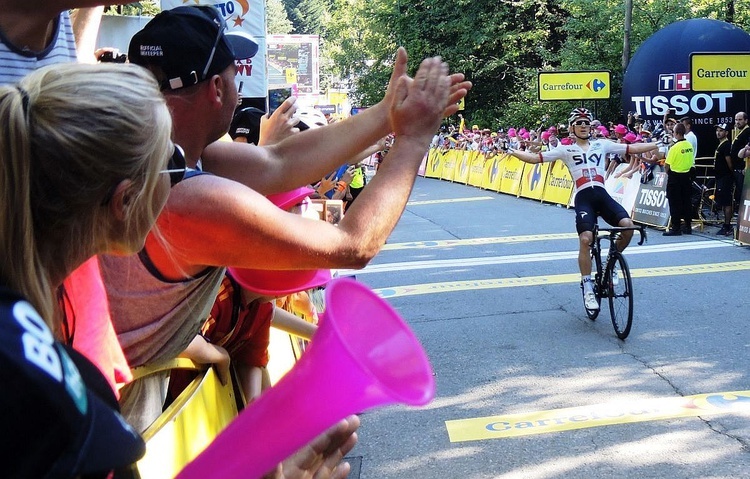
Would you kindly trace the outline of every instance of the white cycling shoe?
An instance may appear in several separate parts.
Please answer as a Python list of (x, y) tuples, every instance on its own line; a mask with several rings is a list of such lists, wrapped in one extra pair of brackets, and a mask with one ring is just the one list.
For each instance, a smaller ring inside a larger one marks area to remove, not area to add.
[(587, 310), (599, 310), (600, 306), (593, 291), (589, 291), (584, 293), (584, 305)]

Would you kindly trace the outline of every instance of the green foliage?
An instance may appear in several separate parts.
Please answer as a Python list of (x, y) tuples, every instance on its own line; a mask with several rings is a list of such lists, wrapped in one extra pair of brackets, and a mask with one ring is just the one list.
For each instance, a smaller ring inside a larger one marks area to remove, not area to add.
[(292, 23), (294, 33), (298, 34), (321, 35), (325, 35), (327, 27), (330, 21), (330, 6), (328, 0), (282, 0), (289, 19)]
[(266, 7), (267, 29), (268, 34), (290, 34), (293, 30), (293, 26), (286, 12), (284, 5), (281, 0), (266, 0)]
[(154, 16), (161, 11), (160, 2), (157, 0), (146, 0), (144, 1), (129, 3), (124, 5), (110, 6), (105, 7), (105, 14), (110, 15)]

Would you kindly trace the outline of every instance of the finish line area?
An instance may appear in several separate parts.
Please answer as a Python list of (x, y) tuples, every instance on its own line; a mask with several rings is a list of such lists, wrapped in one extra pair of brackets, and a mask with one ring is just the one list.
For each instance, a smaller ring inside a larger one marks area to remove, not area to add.
[(692, 417), (736, 413), (746, 414), (750, 412), (750, 391), (740, 391), (694, 395), (681, 397), (655, 398), (623, 402), (615, 402), (593, 405), (516, 414), (454, 420), (445, 421), (450, 443), (516, 437), (598, 427), (686, 417)]

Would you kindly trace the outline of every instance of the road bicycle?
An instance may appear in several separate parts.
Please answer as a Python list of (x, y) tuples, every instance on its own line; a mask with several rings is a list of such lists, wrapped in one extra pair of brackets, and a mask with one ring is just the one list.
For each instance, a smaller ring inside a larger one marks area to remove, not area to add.
[[(632, 326), (633, 308), (633, 295), (632, 280), (628, 264), (624, 256), (616, 247), (616, 242), (623, 231), (638, 231), (640, 235), (639, 246), (646, 241), (646, 233), (643, 226), (601, 228), (595, 224), (593, 232), (594, 240), (591, 246), (592, 270), (594, 274), (593, 285), (595, 295), (600, 308), (602, 298), (608, 298), (610, 313), (615, 332), (618, 338), (622, 340), (628, 337)], [(601, 253), (601, 240), (608, 240), (610, 244), (606, 259), (603, 264)], [(586, 313), (589, 319), (595, 320), (601, 309), (586, 309)]]

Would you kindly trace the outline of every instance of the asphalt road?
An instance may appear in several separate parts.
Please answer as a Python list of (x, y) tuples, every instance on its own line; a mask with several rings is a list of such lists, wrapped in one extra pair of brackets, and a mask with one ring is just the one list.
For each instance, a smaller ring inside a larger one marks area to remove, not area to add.
[[(437, 180), (419, 178), (404, 216), (380, 255), (356, 278), (381, 294), (400, 312), (422, 342), (434, 369), (438, 392), (432, 403), (420, 409), (394, 405), (362, 414), (359, 445), (350, 453), (353, 478), (372, 479), (403, 478), (731, 478), (750, 477), (750, 397), (720, 393), (749, 390), (750, 338), (747, 331), (747, 286), (750, 282), (750, 250), (715, 235), (715, 226), (691, 236), (663, 238), (660, 231), (649, 229), (649, 241), (643, 246), (632, 245), (625, 253), (634, 277), (635, 307), (633, 331), (625, 342), (616, 339), (605, 303), (597, 321), (589, 321), (583, 312), (576, 262), (577, 243), (572, 210)], [(461, 432), (452, 442), (447, 424), (456, 425)]]

